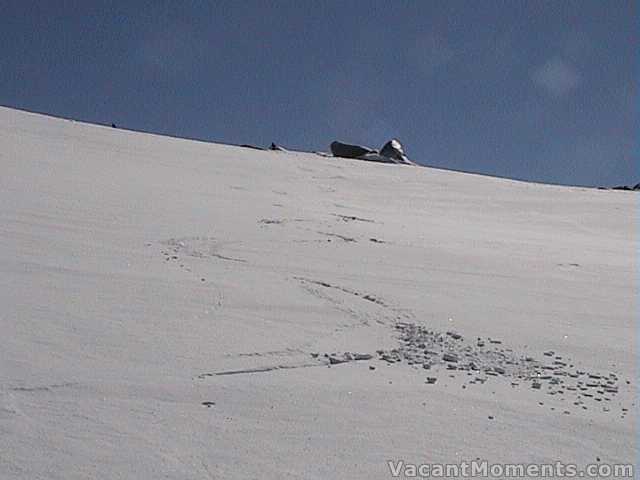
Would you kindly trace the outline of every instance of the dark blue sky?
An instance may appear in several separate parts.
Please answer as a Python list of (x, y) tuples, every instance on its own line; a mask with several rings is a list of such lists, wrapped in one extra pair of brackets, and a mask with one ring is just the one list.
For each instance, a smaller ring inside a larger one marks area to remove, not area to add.
[(428, 165), (545, 182), (586, 185), (630, 184), (640, 182), (638, 135), (638, 9), (635, 1), (437, 1), (425, 0), (403, 1), (166, 1), (43, 1), (3, 0), (0, 18), (0, 104), (98, 123), (116, 123), (125, 128), (222, 142), (267, 145), (272, 141), (300, 150), (327, 150), (331, 140), (339, 139), (378, 147), (391, 137), (399, 137), (411, 159)]

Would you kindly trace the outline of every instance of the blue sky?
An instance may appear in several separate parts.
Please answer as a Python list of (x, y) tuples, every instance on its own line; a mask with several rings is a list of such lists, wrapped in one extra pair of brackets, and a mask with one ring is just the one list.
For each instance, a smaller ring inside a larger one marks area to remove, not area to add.
[(227, 143), (268, 145), (272, 141), (297, 150), (326, 150), (334, 138), (378, 147), (391, 137), (399, 137), (411, 159), (427, 165), (544, 182), (583, 185), (635, 184), (640, 181), (638, 135), (638, 9), (635, 1), (497, 1), (436, 1), (426, 0), (404, 1), (171, 1), (4, 1), (0, 21), (0, 104), (98, 123), (115, 123), (126, 128)]

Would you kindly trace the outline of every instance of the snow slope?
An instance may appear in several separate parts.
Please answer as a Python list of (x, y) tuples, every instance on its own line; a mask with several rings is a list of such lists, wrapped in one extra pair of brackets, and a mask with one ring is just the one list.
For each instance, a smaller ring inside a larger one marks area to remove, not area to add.
[[(542, 185), (425, 168), (378, 164), (298, 153), (260, 151), (131, 132), (0, 108), (0, 478), (9, 479), (391, 478), (387, 459), (416, 463), (485, 459), (491, 462), (635, 462), (635, 370), (636, 215), (638, 198), (635, 193)], [(457, 331), (475, 348), (476, 337), (501, 340), (495, 347), (545, 363), (550, 349), (573, 369), (600, 376), (615, 375), (618, 392), (598, 401), (588, 396), (573, 405), (581, 390), (549, 395), (550, 385), (535, 390), (527, 379), (487, 375), (485, 382), (471, 383), (476, 373), (385, 362), (376, 352), (398, 347), (398, 320), (440, 332)], [(345, 352), (372, 353), (373, 359), (328, 366), (326, 354)], [(437, 377), (437, 384), (425, 384), (426, 376)]]

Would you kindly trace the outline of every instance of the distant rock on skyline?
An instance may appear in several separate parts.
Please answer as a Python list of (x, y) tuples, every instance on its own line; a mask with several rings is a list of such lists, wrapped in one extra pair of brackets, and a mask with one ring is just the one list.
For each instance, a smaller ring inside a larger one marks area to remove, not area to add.
[(337, 141), (332, 142), (330, 146), (332, 154), (337, 157), (358, 159), (362, 160), (385, 163), (402, 164), (415, 165), (406, 155), (400, 141), (394, 138), (386, 143), (380, 151), (364, 146), (349, 144)]

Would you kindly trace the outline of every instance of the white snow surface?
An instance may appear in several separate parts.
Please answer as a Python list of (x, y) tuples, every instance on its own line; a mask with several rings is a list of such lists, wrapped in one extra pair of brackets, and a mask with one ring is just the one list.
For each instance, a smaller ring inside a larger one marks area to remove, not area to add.
[[(494, 463), (626, 463), (635, 461), (636, 217), (638, 198), (636, 193), (536, 184), (428, 168), (379, 164), (303, 153), (262, 151), (127, 131), (0, 108), (0, 479), (392, 479), (387, 461), (454, 463), (479, 458)], [(573, 396), (552, 395), (501, 375), (470, 385), (467, 373), (382, 361), (375, 351), (399, 346), (395, 322), (415, 323), (440, 332), (455, 330), (474, 343), (476, 337), (501, 339), (500, 347), (544, 361), (548, 349), (583, 371), (617, 375), (620, 391), (610, 399), (573, 406)], [(374, 359), (328, 366), (324, 353), (368, 352)], [(426, 376), (438, 377), (436, 385), (425, 384)]]

